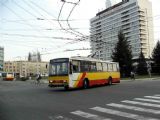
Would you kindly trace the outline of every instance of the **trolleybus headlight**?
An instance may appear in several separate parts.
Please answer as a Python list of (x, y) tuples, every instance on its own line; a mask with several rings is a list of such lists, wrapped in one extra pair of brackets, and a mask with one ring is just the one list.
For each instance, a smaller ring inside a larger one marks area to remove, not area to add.
[(51, 80), (48, 82), (52, 83), (54, 81)]

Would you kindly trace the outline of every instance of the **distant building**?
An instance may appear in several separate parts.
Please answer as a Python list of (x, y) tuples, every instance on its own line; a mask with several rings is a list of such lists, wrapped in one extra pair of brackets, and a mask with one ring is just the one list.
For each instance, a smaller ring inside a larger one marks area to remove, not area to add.
[(108, 8), (112, 6), (111, 4), (111, 0), (106, 0), (106, 8)]
[(106, 0), (106, 9), (112, 6), (117, 3), (116, 0)]
[(91, 44), (91, 50), (92, 54), (97, 53), (98, 54), (93, 57), (98, 58), (105, 60), (113, 60), (111, 59), (112, 51), (113, 51), (118, 40), (118, 33), (121, 29), (125, 35), (125, 36), (130, 43), (132, 50), (133, 59), (138, 59), (141, 51), (141, 49), (143, 53), (145, 57), (145, 58), (149, 58), (151, 55), (153, 48), (154, 43), (153, 30), (152, 10), (152, 6), (151, 2), (148, 1), (150, 0), (122, 0), (122, 2), (116, 4), (102, 11), (97, 13), (95, 17), (90, 20), (90, 24), (91, 26), (90, 30), (91, 38), (90, 36)]
[(0, 47), (0, 71), (3, 71), (3, 67), (4, 59), (4, 48), (2, 47)]
[(31, 76), (35, 76), (36, 74), (40, 74), (45, 75), (43, 74), (48, 74), (48, 68), (45, 67), (48, 66), (49, 63), (47, 62), (36, 62), (20, 61), (7, 61), (5, 62), (4, 63), (4, 72), (13, 72), (20, 76), (26, 76), (24, 77)]
[(41, 61), (41, 56), (40, 52), (36, 52), (30, 53), (29, 51), (28, 57), (28, 61), (33, 62), (38, 62), (36, 61), (41, 62), (42, 60)]

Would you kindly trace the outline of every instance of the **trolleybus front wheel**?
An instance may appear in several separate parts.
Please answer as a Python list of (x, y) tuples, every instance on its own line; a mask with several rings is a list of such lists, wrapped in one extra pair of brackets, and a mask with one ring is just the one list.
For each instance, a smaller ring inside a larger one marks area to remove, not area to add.
[(112, 77), (109, 77), (108, 80), (108, 85), (112, 85)]
[(83, 88), (86, 89), (89, 87), (89, 83), (88, 79), (84, 79), (83, 84)]

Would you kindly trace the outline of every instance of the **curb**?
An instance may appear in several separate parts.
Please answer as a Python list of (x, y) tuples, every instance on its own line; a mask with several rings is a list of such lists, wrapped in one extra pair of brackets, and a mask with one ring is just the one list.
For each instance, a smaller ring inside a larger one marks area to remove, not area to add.
[(121, 81), (138, 81), (149, 80), (147, 81), (152, 80), (156, 80), (160, 79), (160, 77), (157, 77), (153, 78), (145, 78), (141, 79), (141, 78), (133, 80), (130, 79), (126, 80), (121, 79)]

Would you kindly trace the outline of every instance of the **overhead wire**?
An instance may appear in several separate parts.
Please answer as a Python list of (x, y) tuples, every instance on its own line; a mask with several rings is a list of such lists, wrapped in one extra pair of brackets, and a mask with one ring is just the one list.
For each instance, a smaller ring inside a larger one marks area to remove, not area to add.
[(15, 0), (12, 0), (14, 4), (23, 10), (27, 13), (36, 18), (38, 17), (31, 12), (28, 11), (30, 10), (27, 10), (23, 7), (18, 4)]
[(13, 36), (26, 37), (40, 38), (56, 39), (65, 40), (74, 40), (76, 39), (70, 38), (59, 37), (47, 36), (43, 36), (31, 35), (17, 34), (1, 33), (0, 34), (9, 36)]
[[(8, 44), (8, 45), (16, 47), (14, 46), (27, 47), (33, 48), (34, 47), (38, 47), (42, 46), (42, 44), (38, 44), (38, 43), (33, 44), (33, 41), (32, 44), (28, 44), (21, 42), (15, 42), (11, 44)], [(7, 38), (6, 44), (8, 41), (9, 43), (13, 40), (8, 40)], [(4, 38), (4, 40), (5, 40), (5, 39)]]
[(57, 19), (54, 15), (48, 12), (48, 11), (41, 7), (37, 4), (32, 1), (29, 2), (32, 4), (43, 11), (44, 12), (56, 19)]
[(69, 29), (76, 33), (80, 34), (83, 38), (87, 37), (82, 33), (81, 33), (78, 31), (74, 30), (71, 26), (69, 22), (70, 20), (69, 19), (75, 8), (80, 2), (80, 0), (78, 2), (74, 4), (67, 18), (67, 22)]
[[(53, 39), (66, 40), (71, 40), (72, 41), (76, 39), (71, 38), (57, 37), (41, 36), (31, 35), (15, 34), (1, 33), (0, 34), (1, 34), (5, 37), (6, 36), (14, 36), (18, 37), (16, 36), (21, 37), (25, 37), (29, 38), (27, 37), (32, 38), (42, 38), (40, 39), (44, 38)], [(64, 43), (64, 45), (62, 44), (63, 45), (58, 45), (53, 48), (60, 48), (64, 47), (65, 44), (65, 46), (70, 45), (68, 43)], [(23, 39), (21, 39), (20, 42), (24, 43), (25, 42), (26, 44), (27, 41)], [(48, 47), (48, 51), (49, 50), (51, 49), (52, 51), (53, 47), (51, 45), (49, 49)], [(33, 42), (29, 41), (32, 43), (35, 43), (37, 41), (31, 41)], [(44, 43), (38, 41), (39, 43), (44, 45)], [(50, 45), (52, 44), (48, 44)]]
[(69, 19), (76, 6), (79, 4), (80, 0), (78, 2), (74, 4), (66, 20), (68, 25), (69, 29), (83, 36), (85, 36), (83, 34), (77, 31), (73, 30), (69, 22)]
[(65, 3), (69, 3), (71, 2), (67, 2), (64, 0), (60, 0), (63, 2), (59, 12), (58, 18), (58, 22), (61, 28), (67, 32), (71, 33), (72, 34), (77, 36), (75, 37), (82, 37), (80, 39), (72, 41), (73, 42), (68, 42), (68, 44), (73, 44), (78, 42), (83, 41), (87, 38), (83, 36), (85, 35), (81, 34), (80, 36), (80, 33), (76, 31), (76, 34), (75, 31), (74, 32), (70, 25), (68, 21), (69, 21), (69, 17), (70, 17), (74, 9), (80, 1), (80, 0), (76, 3), (72, 3), (70, 4), (74, 4), (74, 5), (69, 14), (66, 20), (70, 30), (71, 30), (71, 31), (64, 29), (64, 28), (59, 20), (61, 19), (59, 19), (62, 12), (63, 8), (65, 4)]
[(74, 35), (76, 35), (77, 38), (77, 35), (72, 32), (69, 31), (65, 29), (62, 25), (60, 21), (60, 17), (64, 6), (65, 4), (65, 3), (64, 1), (60, 9), (58, 16), (58, 23), (61, 29)]
[[(2, 5), (15, 15), (22, 20), (24, 19), (20, 16), (13, 10), (6, 5), (4, 3), (0, 2)], [(25, 25), (27, 25), (33, 29), (40, 34), (43, 34), (41, 32), (37, 30), (30, 24), (26, 21), (22, 21), (26, 23)]]
[[(19, 7), (19, 8), (23, 10), (30, 15), (34, 17), (35, 17), (36, 20), (37, 18), (38, 17), (31, 12), (27, 10), (16, 2), (15, 0), (12, 0), (15, 5)], [(44, 33), (43, 33), (39, 30), (37, 30), (39, 33), (44, 35)]]
[[(69, 3), (67, 2), (64, 0), (60, 0), (63, 2), (60, 9), (58, 16), (58, 21), (59, 25), (61, 28), (63, 30), (69, 33), (71, 33), (71, 34), (76, 36), (77, 37), (82, 37), (82, 35), (77, 34), (71, 31), (69, 31), (69, 30), (64, 28), (61, 23), (60, 18), (63, 8), (66, 2), (67, 3)], [(77, 4), (75, 3), (69, 2), (70, 3), (73, 4)], [(69, 16), (70, 16), (70, 15), (69, 14)], [(67, 19), (66, 20), (67, 22)], [(70, 29), (70, 28), (69, 27), (69, 29)]]
[[(42, 29), (38, 29), (36, 30), (47, 31), (56, 31), (57, 32), (62, 30), (63, 29), (53, 28), (40, 28)], [(3, 31), (33, 31), (33, 29), (3, 29)], [(72, 28), (74, 29), (81, 30), (85, 30), (89, 28)], [(160, 26), (156, 26), (159, 27), (160, 27)]]
[[(58, 20), (59, 25), (61, 28), (61, 29), (74, 35), (76, 35), (76, 36), (77, 37), (82, 37), (78, 35), (78, 36), (77, 35), (77, 34), (76, 34), (72, 32), (71, 32), (63, 27), (60, 22), (62, 21), (61, 19), (60, 21), (60, 16), (65, 3), (66, 2), (64, 2), (61, 7), (58, 17), (57, 22)], [(36, 4), (34, 2), (30, 1), (31, 3), (39, 8), (51, 16), (55, 18), (54, 16), (42, 8)], [(77, 42), (77, 40), (80, 41), (82, 40), (80, 38), (76, 38), (77, 39), (73, 40), (74, 42), (76, 40)], [(65, 44), (61, 46), (67, 45)], [(64, 21), (66, 21), (66, 20), (62, 20)], [(70, 43), (71, 42), (67, 43), (70, 44)]]
[[(25, 37), (29, 37), (42, 38), (48, 38), (57, 39), (66, 40), (70, 40), (70, 38), (57, 37), (53, 37), (41, 36), (29, 35), (15, 34), (2, 34), (5, 35), (9, 35), (16, 36)], [(32, 13), (28, 11), (24, 8), (19, 5), (18, 3), (13, 0), (13, 1), (18, 7), (22, 9), (29, 14), (36, 18), (38, 17)], [(41, 16), (43, 16), (42, 13)], [(72, 38), (72, 40), (73, 40), (73, 39)]]
[[(35, 9), (28, 3), (24, 0), (23, 2), (24, 2), (33, 10), (40, 14), (43, 18), (44, 19), (38, 18), (37, 19), (37, 20), (41, 20), (46, 19), (45, 16)], [(50, 15), (47, 11), (43, 9), (39, 6), (38, 5), (33, 3), (32, 1), (31, 4), (35, 6), (39, 9), (40, 9)], [(54, 25), (55, 24), (51, 21), (47, 19), (48, 22)], [(65, 39), (68, 40), (69, 40), (69, 38)], [(53, 15), (52, 16), (53, 18)], [(64, 40), (64, 39), (63, 38), (63, 40)]]
[[(27, 37), (41, 38), (49, 38), (56, 39), (69, 40), (76, 40), (74, 39), (69, 38), (57, 37), (53, 37), (43, 36), (29, 35), (15, 34), (1, 33), (1, 34), (10, 36), (14, 36)], [(27, 10), (23, 8), (18, 4), (14, 1), (14, 2), (18, 7), (22, 9), (29, 14), (37, 18), (37, 17), (30, 12), (27, 12)], [(22, 18), (18, 15), (11, 9), (6, 6), (10, 11), (11, 11), (17, 16), (21, 19)], [(28, 23), (28, 25), (29, 25), (29, 24)], [(30, 24), (30, 26), (31, 26), (31, 25)]]
[[(10, 34), (10, 37), (11, 36), (15, 36), (28, 37), (35, 37), (35, 38), (39, 37), (46, 38), (44, 35), (44, 37), (42, 36), (28, 35), (16, 34)], [(26, 12), (30, 14), (35, 17), (37, 17), (35, 15), (30, 13), (31, 12), (28, 12), (24, 9), (18, 5), (18, 6)], [(8, 9), (18, 16), (15, 12), (7, 7)], [(20, 21), (26, 22), (28, 22), (21, 19), (23, 18), (20, 17), (18, 17), (22, 20)], [(4, 34), (2, 35), (9, 35), (9, 34), (2, 33)], [(72, 40), (76, 40), (76, 39), (72, 39)], [(79, 39), (77, 39), (77, 40), (81, 40)], [(61, 21), (63, 20), (58, 20)], [(48, 38), (50, 37), (46, 37)], [(53, 38), (52, 36), (51, 38)], [(57, 39), (59, 39), (58, 37)], [(62, 39), (61, 37), (60, 39)], [(15, 1), (14, 0), (14, 2), (15, 2)], [(17, 5), (17, 4), (16, 3), (16, 5)], [(31, 25), (30, 24), (30, 26), (31, 26)], [(54, 38), (55, 40), (55, 37)], [(66, 41), (66, 38), (65, 39)], [(67, 37), (67, 39), (68, 39), (68, 38)]]
[[(18, 19), (14, 19), (10, 20), (4, 19), (5, 20), (7, 20), (9, 22), (13, 22), (26, 21), (31, 21), (44, 20), (50, 20), (58, 22), (57, 21), (59, 20), (55, 19), (43, 18), (37, 17), (37, 19), (22, 19), (24, 20)], [(67, 21), (88, 21), (90, 19), (70, 19)], [(61, 19), (58, 21), (66, 22), (66, 19)], [(2, 19), (0, 21), (3, 20), (3, 17)]]
[[(46, 17), (37, 10), (30, 5), (29, 3), (24, 0), (22, 1), (29, 6), (32, 10), (37, 12), (37, 13), (43, 17), (43, 19), (45, 19), (50, 23), (54, 25), (55, 24), (51, 21), (47, 19), (46, 18)], [(39, 20), (38, 16), (37, 19), (38, 20)]]
[[(49, 13), (45, 10), (45, 11), (42, 12), (47, 12), (47, 14), (51, 16), (52, 17), (54, 17), (54, 19), (51, 19), (43, 18), (44, 19), (37, 17), (38, 20), (47, 20), (58, 21), (57, 19), (57, 18), (53, 16)], [(25, 20), (19, 19), (15, 19), (13, 20), (6, 20), (11, 22), (24, 21), (32, 21), (33, 20), (33, 21), (37, 19), (24, 19)], [(148, 21), (152, 21), (152, 17), (153, 18), (157, 19), (156, 18), (159, 19), (160, 19), (159, 16), (160, 18), (160, 15), (156, 15), (154, 16), (150, 16), (146, 18), (151, 20)], [(87, 20), (88, 22), (89, 19), (68, 19), (69, 22), (70, 21), (86, 21)], [(59, 21), (62, 21), (66, 22), (68, 20), (65, 19), (60, 19)], [(37, 4), (34, 3), (34, 6), (35, 4), (37, 8)], [(3, 20), (3, 19), (4, 18), (0, 19)], [(28, 4), (26, 1), (25, 2)], [(23, 0), (23, 2), (24, 2), (24, 1)], [(32, 3), (33, 3), (33, 2), (32, 1)], [(38, 6), (38, 8), (39, 8), (39, 7)], [(43, 8), (43, 10), (44, 10), (44, 9)], [(157, 17), (158, 17), (158, 18), (157, 18)]]

